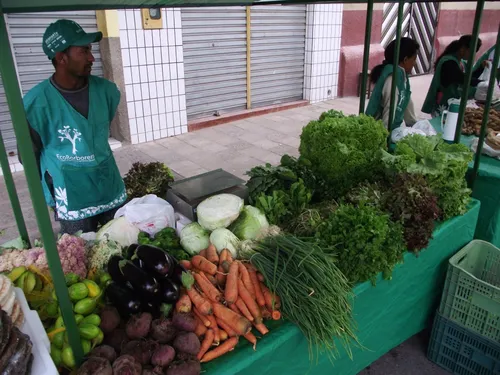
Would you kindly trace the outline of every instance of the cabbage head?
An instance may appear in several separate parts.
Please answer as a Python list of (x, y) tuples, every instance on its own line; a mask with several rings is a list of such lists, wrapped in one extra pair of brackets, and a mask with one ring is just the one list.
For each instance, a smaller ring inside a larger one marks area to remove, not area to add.
[(180, 233), (180, 241), (181, 245), (186, 252), (193, 256), (198, 254), (201, 251), (209, 246), (209, 233), (202, 228), (200, 224), (196, 222), (192, 222), (183, 228)]
[(269, 224), (264, 213), (257, 208), (250, 205), (246, 205), (236, 221), (232, 224), (229, 229), (241, 240), (252, 240), (256, 238), (262, 230), (268, 228)]

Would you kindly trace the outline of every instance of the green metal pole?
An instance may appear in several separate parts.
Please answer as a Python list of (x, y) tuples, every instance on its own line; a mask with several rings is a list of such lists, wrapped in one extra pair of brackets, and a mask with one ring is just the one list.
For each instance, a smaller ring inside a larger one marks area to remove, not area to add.
[(366, 88), (368, 83), (367, 80), (367, 73), (368, 69), (370, 48), (371, 38), (371, 33), (373, 13), (373, 8), (374, 0), (368, 0), (366, 21), (364, 46), (363, 61), (362, 73), (361, 86), (360, 98), (359, 113), (364, 113), (365, 107)]
[(499, 29), (497, 34), (497, 38), (492, 67), (493, 70), (489, 80), (489, 84), (487, 94), (483, 115), (480, 134), (477, 148), (475, 158), (473, 169), (472, 176), (470, 176), (470, 188), (473, 189), (476, 178), (478, 173), (478, 169), (480, 164), (480, 160), (482, 152), (484, 139), (486, 134), (488, 120), (490, 107), (494, 89), (497, 84), (496, 79), (496, 71), (500, 58), (500, 23), (499, 25)]
[(401, 42), (401, 31), (403, 18), (404, 2), (403, 0), (399, 0), (398, 7), (398, 16), (396, 30), (396, 37), (395, 54), (393, 64), (392, 84), (391, 89), (391, 95), (390, 108), (388, 128), (390, 132), (394, 120), (395, 100), (396, 91), (397, 83), (397, 72), (399, 68), (400, 40)]
[(485, 0), (478, 0), (477, 3), (475, 16), (472, 35), (472, 43), (470, 47), (470, 55), (467, 63), (465, 80), (462, 95), (454, 140), (455, 143), (460, 143), (461, 133), (468, 97), (468, 93), (472, 76), (475, 57), (482, 15), (484, 7)]
[(0, 130), (0, 163), (3, 173), (5, 183), (13, 211), (20, 237), (29, 245), (27, 246), (30, 247), (30, 241), (20, 204), (15, 185), (10, 168), (6, 151), (2, 135)]
[(22, 160), (30, 194), (38, 225), (44, 245), (48, 264), (52, 277), (58, 301), (65, 324), (70, 344), (73, 351), (76, 363), (80, 364), (83, 358), (83, 350), (80, 340), (80, 336), (74, 316), (65, 279), (57, 249), (56, 242), (42, 188), (38, 168), (33, 150), (23, 104), (20, 88), (10, 47), (7, 30), (2, 10), (0, 8), (0, 46), (4, 46), (0, 55), (0, 69), (17, 141)]

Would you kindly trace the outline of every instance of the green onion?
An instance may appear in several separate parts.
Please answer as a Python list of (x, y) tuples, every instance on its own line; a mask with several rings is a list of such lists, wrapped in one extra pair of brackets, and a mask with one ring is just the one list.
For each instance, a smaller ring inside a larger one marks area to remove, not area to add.
[(353, 340), (357, 342), (352, 326), (352, 308), (351, 304), (353, 295), (350, 284), (342, 273), (335, 265), (332, 257), (326, 254), (321, 247), (311, 242), (306, 242), (291, 235), (282, 234), (267, 237), (252, 246), (253, 251), (247, 251), (243, 254), (265, 277), (266, 283), (270, 290), (281, 298), (281, 311), (284, 317), (297, 325), (306, 337), (309, 344), (309, 354), (311, 361), (319, 352), (326, 351), (331, 361), (338, 356), (338, 349), (335, 344), (334, 338), (338, 339), (348, 354), (352, 358), (351, 344)]

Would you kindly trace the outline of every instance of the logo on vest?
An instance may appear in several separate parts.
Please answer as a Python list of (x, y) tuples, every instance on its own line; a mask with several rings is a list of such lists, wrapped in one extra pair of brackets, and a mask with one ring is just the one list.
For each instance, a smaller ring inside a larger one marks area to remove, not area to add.
[(76, 141), (81, 141), (81, 137), (80, 136), (82, 135), (78, 130), (74, 128), (70, 128), (70, 126), (63, 126), (63, 129), (58, 129), (59, 137), (60, 141), (63, 142), (67, 139), (72, 145), (72, 154), (75, 155), (77, 154)]

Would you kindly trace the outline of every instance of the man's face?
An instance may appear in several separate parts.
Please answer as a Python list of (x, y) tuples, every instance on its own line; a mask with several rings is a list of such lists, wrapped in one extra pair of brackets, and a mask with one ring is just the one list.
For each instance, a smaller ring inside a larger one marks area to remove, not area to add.
[(91, 44), (86, 46), (72, 46), (62, 55), (60, 60), (58, 66), (65, 70), (70, 74), (76, 77), (86, 77), (90, 75), (92, 68), (93, 63), (95, 60), (91, 50)]

